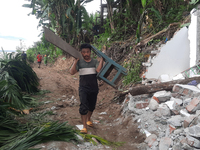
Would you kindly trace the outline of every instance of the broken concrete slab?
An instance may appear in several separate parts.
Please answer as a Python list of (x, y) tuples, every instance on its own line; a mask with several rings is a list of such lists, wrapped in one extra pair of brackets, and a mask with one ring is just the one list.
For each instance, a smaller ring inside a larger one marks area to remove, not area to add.
[(182, 117), (180, 116), (182, 115), (175, 115), (177, 116), (172, 116), (171, 118), (167, 120), (168, 124), (170, 124), (176, 127), (178, 127), (182, 126), (182, 123), (184, 118)]
[(187, 111), (186, 109), (182, 109), (181, 111), (180, 109), (180, 115), (183, 117), (189, 117), (190, 115)]
[(200, 135), (200, 124), (190, 127), (186, 128), (184, 131), (191, 136), (196, 137), (198, 137), (199, 139)]
[(158, 103), (161, 103), (166, 101), (170, 99), (171, 97), (171, 92), (164, 91), (160, 91), (155, 93), (154, 94), (152, 98), (156, 100)]
[(159, 150), (168, 150), (170, 147), (171, 146), (173, 145), (173, 141), (168, 137), (165, 137), (161, 138), (159, 145)]
[(145, 143), (147, 143), (149, 147), (152, 147), (153, 143), (157, 140), (157, 136), (154, 134), (152, 134), (145, 139)]
[(190, 85), (176, 84), (175, 84), (172, 90), (172, 91), (186, 96), (186, 95), (190, 97), (195, 97), (200, 96), (200, 91), (196, 86)]
[(158, 78), (158, 81), (161, 82), (167, 82), (171, 81), (171, 79), (169, 75), (167, 74), (162, 74), (164, 75), (160, 75)]
[(189, 145), (196, 148), (200, 148), (200, 141), (197, 139), (188, 135), (186, 136), (187, 144)]
[(148, 106), (150, 109), (154, 111), (155, 109), (156, 111), (159, 106), (158, 102), (154, 99), (152, 98), (150, 101), (149, 105)]
[(187, 111), (191, 113), (194, 113), (195, 111), (200, 109), (200, 99), (196, 98), (193, 98), (191, 102), (190, 101), (189, 105), (186, 106)]
[(160, 117), (163, 116), (171, 116), (171, 114), (170, 110), (166, 104), (160, 104), (156, 112), (155, 111), (155, 115)]
[(185, 128), (189, 127), (192, 122), (196, 117), (195, 115), (191, 115), (187, 117), (185, 117), (183, 124), (184, 129)]

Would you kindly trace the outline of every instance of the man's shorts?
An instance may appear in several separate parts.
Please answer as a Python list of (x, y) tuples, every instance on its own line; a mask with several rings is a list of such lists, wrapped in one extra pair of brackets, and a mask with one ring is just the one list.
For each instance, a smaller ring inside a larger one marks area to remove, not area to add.
[(79, 90), (79, 94), (81, 105), (80, 103), (79, 113), (82, 115), (86, 115), (88, 112), (89, 111), (93, 112), (95, 108), (97, 99), (98, 92), (92, 92), (81, 90)]
[(38, 64), (41, 64), (41, 62), (38, 62)]

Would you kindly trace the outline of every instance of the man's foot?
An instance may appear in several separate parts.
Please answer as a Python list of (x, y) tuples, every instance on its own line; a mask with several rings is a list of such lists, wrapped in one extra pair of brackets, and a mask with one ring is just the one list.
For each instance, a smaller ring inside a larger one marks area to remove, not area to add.
[(80, 131), (80, 133), (87, 134), (87, 130), (88, 129), (84, 128)]
[(89, 127), (93, 127), (93, 123), (91, 121), (87, 121), (87, 123), (86, 123)]

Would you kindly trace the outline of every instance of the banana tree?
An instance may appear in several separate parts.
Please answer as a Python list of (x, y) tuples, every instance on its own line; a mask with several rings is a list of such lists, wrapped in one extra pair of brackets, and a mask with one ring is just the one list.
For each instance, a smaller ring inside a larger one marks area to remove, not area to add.
[(49, 27), (59, 35), (65, 40), (69, 42), (73, 40), (73, 44), (74, 44), (78, 41), (78, 37), (81, 31), (82, 27), (83, 19), (87, 18), (88, 14), (84, 6), (85, 3), (89, 3), (93, 0), (76, 0), (78, 1), (72, 0), (56, 0), (58, 1), (52, 0), (31, 0), (31, 4), (24, 4), (23, 7), (33, 8), (32, 9), (32, 14), (36, 15), (37, 18), (40, 18), (39, 26), (43, 25)]

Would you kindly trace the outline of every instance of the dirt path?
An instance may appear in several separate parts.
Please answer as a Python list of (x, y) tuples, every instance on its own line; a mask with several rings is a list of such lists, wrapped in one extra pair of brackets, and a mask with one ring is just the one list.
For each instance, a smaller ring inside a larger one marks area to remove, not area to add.
[[(78, 91), (79, 81), (79, 77), (78, 73), (73, 76), (69, 74), (69, 69), (73, 62), (73, 58), (63, 59), (60, 57), (53, 66), (44, 66), (44, 64), (41, 64), (41, 68), (37, 68), (37, 64), (32, 67), (40, 79), (40, 89), (45, 90), (51, 91), (51, 93), (46, 93), (46, 96), (41, 99), (40, 101), (51, 102), (41, 106), (41, 110), (53, 110), (56, 115), (52, 115), (54, 120), (64, 121), (68, 121), (69, 124), (73, 126), (80, 125), (82, 124), (80, 119), (79, 110), (79, 100)], [(133, 122), (131, 117), (125, 119), (121, 114), (121, 105), (111, 102), (115, 92), (115, 89), (104, 83), (103, 82), (99, 88), (100, 90), (98, 97), (96, 108), (92, 117), (94, 124), (94, 128), (88, 128), (89, 134), (93, 134), (114, 142), (114, 141), (123, 142), (121, 141), (127, 142), (121, 147), (116, 149), (123, 150), (121, 149), (131, 150), (136, 149), (136, 145), (144, 141), (144, 136), (138, 132), (136, 123)]]

